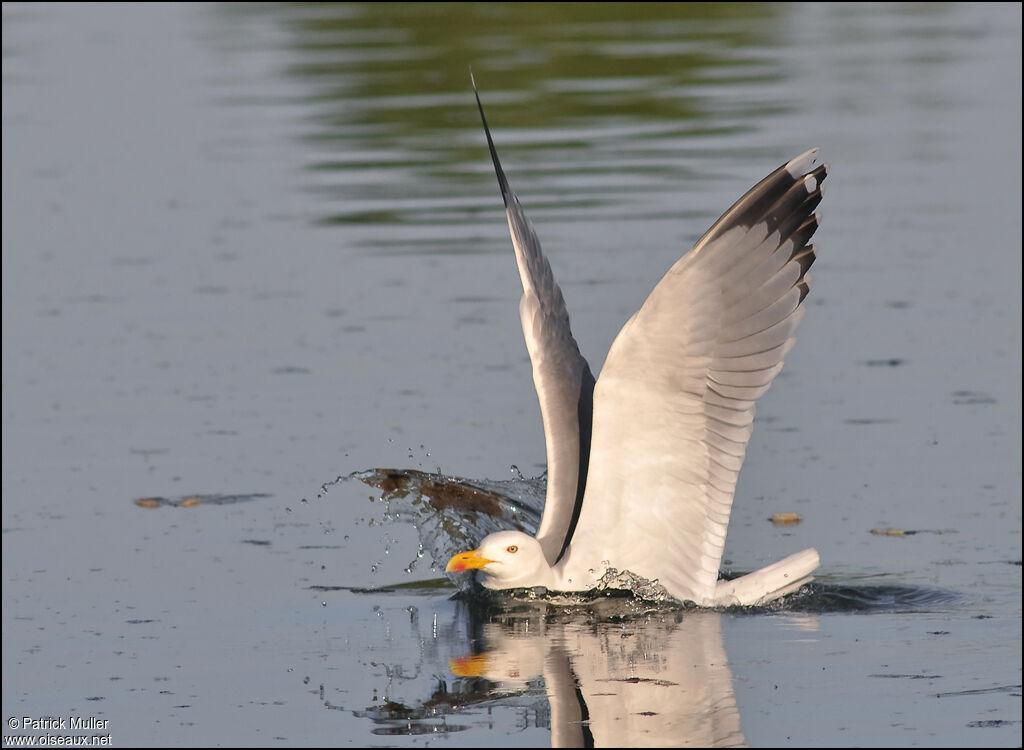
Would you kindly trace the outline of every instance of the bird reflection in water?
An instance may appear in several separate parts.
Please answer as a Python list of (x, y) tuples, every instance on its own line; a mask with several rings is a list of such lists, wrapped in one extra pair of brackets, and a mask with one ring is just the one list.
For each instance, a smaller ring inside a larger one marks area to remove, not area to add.
[[(463, 596), (455, 604), (453, 619), (434, 642), (421, 647), (419, 664), (389, 664), (384, 670), (389, 682), (373, 705), (354, 714), (375, 722), (374, 735), (444, 734), (469, 729), (480, 708), (528, 709), (539, 728), (549, 728), (553, 747), (705, 746), (730, 747), (746, 745), (722, 635), (723, 612), (639, 602), (631, 597), (609, 596), (576, 604), (552, 603), (524, 591), (509, 595)], [(438, 675), (446, 661), (452, 678), (441, 678), (419, 698), (402, 693), (418, 681), (409, 676)], [(817, 627), (815, 616), (799, 615), (809, 619), (811, 628)], [(446, 658), (441, 652), (448, 647), (453, 653)]]
[(486, 678), (492, 694), (525, 691), (531, 681), (541, 676), (550, 706), (551, 745), (557, 747), (701, 746), (708, 747), (732, 747), (745, 745), (722, 637), (720, 612), (670, 611), (645, 616), (641, 626), (629, 621), (588, 622), (562, 618), (550, 623), (542, 614), (512, 614), (481, 624), (480, 641), (485, 648), (470, 657), (453, 660), (451, 668), (457, 675)]

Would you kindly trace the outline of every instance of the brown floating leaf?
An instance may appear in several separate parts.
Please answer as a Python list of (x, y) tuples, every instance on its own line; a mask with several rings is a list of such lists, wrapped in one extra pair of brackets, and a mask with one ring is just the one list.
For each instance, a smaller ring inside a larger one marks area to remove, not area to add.
[(795, 513), (783, 512), (772, 514), (769, 519), (773, 525), (779, 526), (792, 525), (798, 524), (802, 521), (802, 517)]

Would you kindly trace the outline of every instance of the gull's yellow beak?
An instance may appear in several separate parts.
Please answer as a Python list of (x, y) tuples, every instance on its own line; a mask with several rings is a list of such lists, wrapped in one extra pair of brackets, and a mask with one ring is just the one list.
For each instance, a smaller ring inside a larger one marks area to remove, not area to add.
[(450, 659), (449, 664), (450, 669), (455, 676), (462, 677), (479, 677), (485, 675), (488, 665), (488, 657), (486, 653)]
[(454, 555), (449, 561), (445, 570), (447, 572), (460, 572), (471, 569), (481, 569), (486, 565), (494, 561), (486, 558), (481, 555), (478, 549)]

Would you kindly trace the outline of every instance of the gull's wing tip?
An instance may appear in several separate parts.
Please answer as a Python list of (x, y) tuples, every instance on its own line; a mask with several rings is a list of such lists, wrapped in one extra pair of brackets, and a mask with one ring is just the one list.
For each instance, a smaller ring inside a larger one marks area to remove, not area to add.
[(788, 162), (784, 167), (794, 179), (800, 178), (809, 171), (817, 160), (820, 152), (820, 147), (813, 147)]
[(476, 101), (484, 130), (489, 150), (492, 160), (504, 203), (507, 208), (514, 199), (501, 165), (487, 122), (483, 107), (471, 67), (470, 68), (470, 76)]
[(504, 174), (488, 124), (471, 66), (469, 73), (485, 136), (506, 211), (510, 233), (523, 287), (523, 296), (520, 303), (520, 318), (534, 374), (534, 385), (539, 401), (544, 425), (548, 466), (548, 484), (543, 516), (536, 536), (550, 565), (554, 565), (564, 553), (573, 535), (586, 480), (589, 457), (594, 378), (572, 335), (564, 299), (537, 237)]

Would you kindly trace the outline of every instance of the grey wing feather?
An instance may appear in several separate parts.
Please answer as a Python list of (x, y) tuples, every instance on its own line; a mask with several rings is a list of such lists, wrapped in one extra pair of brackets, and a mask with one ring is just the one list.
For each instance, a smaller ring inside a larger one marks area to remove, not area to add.
[(541, 408), (546, 444), (547, 468), (547, 492), (544, 513), (537, 536), (549, 563), (553, 565), (562, 555), (572, 536), (582, 501), (589, 458), (593, 388), (595, 380), (572, 335), (565, 302), (535, 233), (505, 177), (477, 93), (476, 97), (503, 200), (523, 288), (520, 306), (520, 318), (533, 369), (534, 382)]
[(794, 332), (803, 315), (814, 249), (807, 243), (819, 224), (814, 210), (821, 199), (826, 166), (814, 167), (816, 148), (780, 167), (741, 198), (660, 281), (642, 307), (624, 326), (611, 348), (595, 389), (593, 431), (588, 487), (574, 540), (566, 555), (565, 570), (583, 579), (596, 562), (609, 559), (619, 567), (661, 582), (675, 597), (712, 604), (736, 482), (752, 429), (755, 401), (767, 390), (795, 341)]

